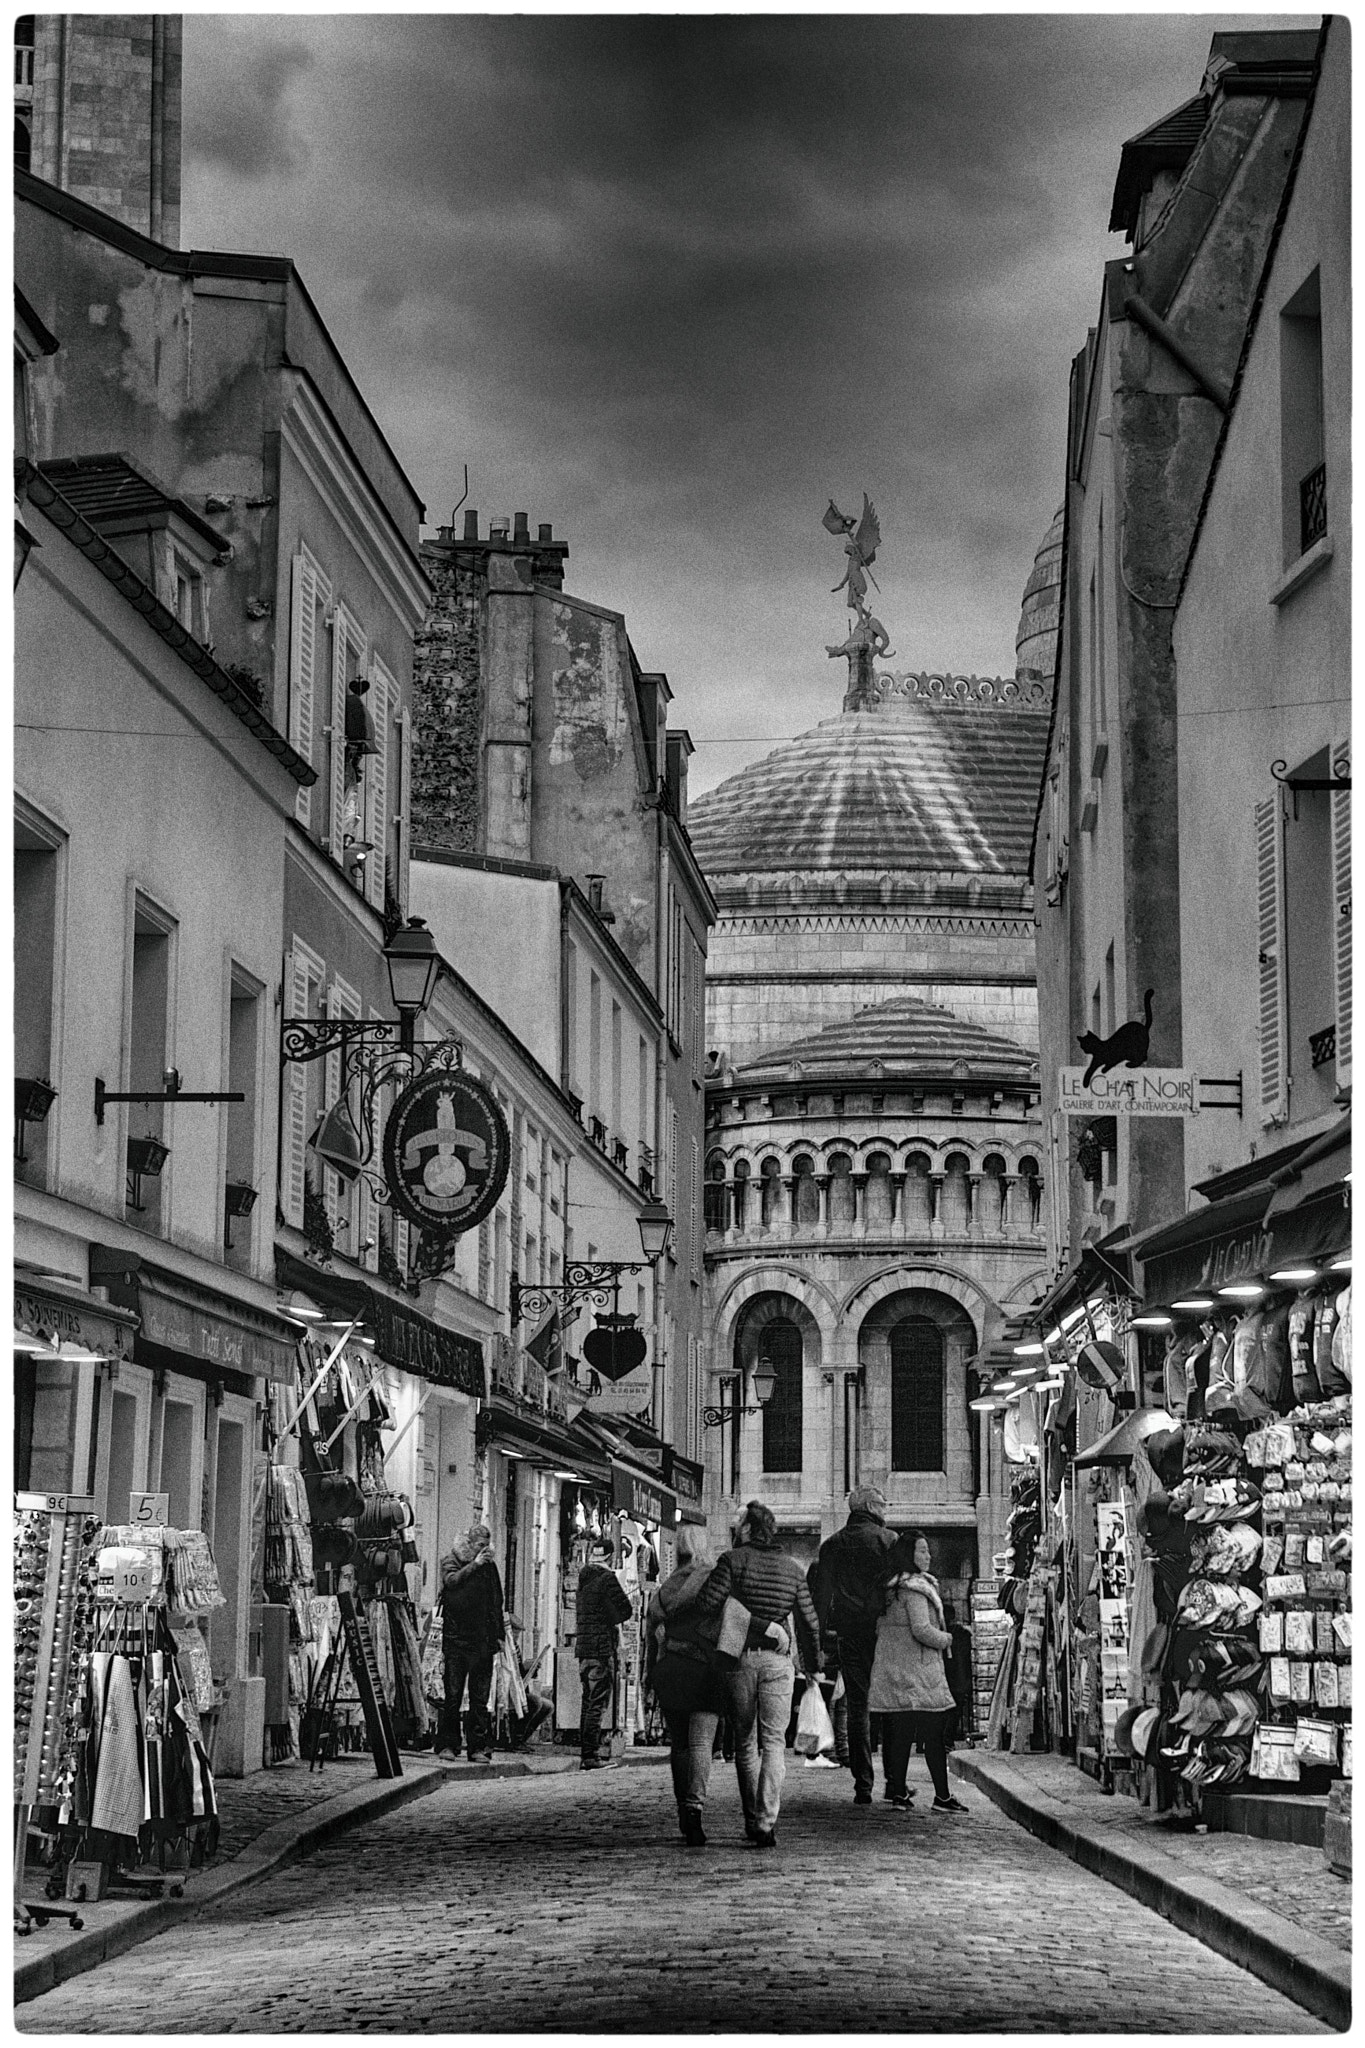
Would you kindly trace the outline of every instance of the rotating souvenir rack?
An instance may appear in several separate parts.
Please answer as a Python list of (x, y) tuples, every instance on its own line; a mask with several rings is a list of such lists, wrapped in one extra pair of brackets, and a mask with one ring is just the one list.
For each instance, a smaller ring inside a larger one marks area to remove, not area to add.
[(25, 1901), (23, 1895), (30, 1824), (36, 1809), (59, 1806), (70, 1790), (74, 1749), (73, 1708), (78, 1701), (93, 1632), (93, 1585), (95, 1546), (100, 1527), (93, 1500), (72, 1495), (21, 1492), (15, 1496), (14, 1571), (15, 1621), (15, 1930), (24, 1935), (56, 1916), (79, 1928), (79, 1915), (48, 1902)]

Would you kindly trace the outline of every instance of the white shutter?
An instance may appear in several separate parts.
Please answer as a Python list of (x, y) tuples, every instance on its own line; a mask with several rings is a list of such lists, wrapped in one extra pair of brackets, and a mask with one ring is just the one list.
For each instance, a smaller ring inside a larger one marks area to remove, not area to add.
[(677, 1189), (678, 1119), (677, 1111), (673, 1111), (670, 1117), (667, 1171), (668, 1175), (668, 1207), (670, 1215), (675, 1219), (675, 1240), (678, 1215)]
[[(341, 1179), (334, 1169), (324, 1163), (321, 1168), (322, 1190), (329, 1223), (334, 1235), (341, 1212)], [(337, 1101), (341, 1089), (342, 1056), (339, 1050), (331, 1050), (324, 1057), (324, 1112)], [(327, 991), (323, 1007), (327, 1018), (338, 1017), (343, 1013), (334, 983)], [(337, 1247), (345, 1253), (353, 1249), (348, 1243)]]
[[(338, 1235), (337, 1249), (346, 1257), (358, 1261), (365, 1233), (359, 1228), (359, 1208), (355, 1183), (348, 1183), (331, 1168), (324, 1167), (324, 1195), (333, 1229)], [(339, 979), (334, 979), (328, 991), (327, 1013), (330, 1017), (358, 1020), (360, 1015), (359, 994)], [(342, 1095), (343, 1058), (339, 1050), (326, 1056), (326, 1106), (330, 1108)], [(337, 1233), (338, 1223), (346, 1226)], [(363, 1179), (357, 1184), (363, 1188)]]
[(404, 707), (399, 715), (399, 784), (395, 804), (399, 829), (395, 841), (397, 852), (397, 871), (393, 877), (393, 892), (405, 917), (408, 912), (408, 869), (412, 838), (413, 795), (412, 790), (412, 716), (410, 708)]
[[(316, 636), (316, 614), (318, 599), (318, 579), (314, 562), (304, 551), (292, 558), (289, 708), (289, 739), (296, 752), (311, 764), (313, 760), (314, 700), (317, 659)], [(296, 819), (307, 828), (311, 823), (311, 789), (300, 786), (296, 796)]]
[(405, 1282), (408, 1276), (410, 1253), (410, 1224), (406, 1218), (395, 1215), (394, 1222), (393, 1249), (398, 1266)]
[[(280, 1146), (280, 1207), (286, 1222), (296, 1228), (303, 1229), (306, 1173), (307, 1117), (307, 1067), (292, 1061), (284, 1066)], [(297, 1018), (308, 1015), (309, 971), (305, 957), (293, 951), (285, 956), (284, 975), (288, 1017)]]
[(328, 838), (333, 858), (340, 862), (343, 856), (343, 817), (345, 798), (345, 779), (346, 682), (350, 647), (345, 610), (338, 604), (334, 615), (331, 701), (330, 788), (328, 826)]
[[(1350, 790), (1333, 790), (1331, 802), (1333, 887), (1332, 900), (1334, 919), (1333, 942), (1337, 1082), (1341, 1089), (1351, 1084), (1352, 1017), (1352, 945), (1351, 922), (1352, 901), (1351, 860)], [(1350, 774), (1350, 742), (1342, 742), (1331, 749), (1332, 779), (1347, 780)]]
[(383, 912), (389, 823), (388, 762), (392, 728), (392, 683), (381, 663), (371, 661), (370, 701), (378, 752), (367, 761), (367, 812), (364, 835), (373, 847), (365, 865), (365, 892), (368, 902), (378, 911)]
[(1259, 1093), (1262, 1124), (1284, 1123), (1288, 1112), (1286, 981), (1284, 955), (1284, 842), (1281, 797), (1277, 795), (1255, 805), (1259, 995)]
[(698, 1141), (694, 1137), (691, 1143), (691, 1190), (688, 1227), (689, 1231), (690, 1270), (692, 1279), (698, 1278), (698, 1246), (701, 1238), (700, 1215), (701, 1196), (700, 1177), (700, 1158)]

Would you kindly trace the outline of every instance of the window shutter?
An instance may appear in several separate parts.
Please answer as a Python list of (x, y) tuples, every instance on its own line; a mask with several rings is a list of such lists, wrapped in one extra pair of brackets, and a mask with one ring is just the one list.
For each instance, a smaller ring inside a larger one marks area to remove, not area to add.
[(367, 813), (364, 836), (370, 841), (373, 849), (365, 864), (365, 894), (371, 906), (383, 913), (389, 824), (388, 775), (388, 755), (391, 736), (391, 683), (386, 671), (379, 662), (371, 662), (370, 700), (378, 752), (367, 761)]
[(1281, 800), (1278, 795), (1255, 806), (1259, 988), (1259, 1083), (1261, 1119), (1266, 1126), (1285, 1122), (1288, 1104), (1286, 1048), (1287, 1028), (1284, 958), (1284, 848)]
[(345, 758), (346, 705), (348, 672), (351, 660), (363, 661), (363, 644), (356, 646), (348, 616), (339, 603), (334, 617), (331, 711), (330, 784), (330, 811), (329, 836), (332, 857), (341, 863), (344, 854)]
[[(304, 1226), (304, 1195), (306, 1176), (307, 1112), (307, 1068), (301, 1063), (291, 1062), (284, 1066), (281, 1129), (280, 1207), (286, 1223), (301, 1230)], [(306, 961), (292, 950), (285, 958), (285, 982), (288, 1016), (296, 1019), (307, 1015), (309, 979)]]
[[(324, 1163), (322, 1167), (322, 1188), (329, 1224), (334, 1234), (341, 1214), (342, 1183), (334, 1169)], [(342, 1057), (339, 1051), (327, 1052), (324, 1061), (324, 1110), (329, 1109), (337, 1100), (340, 1093)], [(339, 1017), (343, 1014), (335, 984), (326, 991), (324, 1010), (328, 1018)], [(348, 1244), (339, 1247), (343, 1252), (352, 1250)]]
[[(289, 715), (289, 739), (296, 752), (309, 762), (313, 762), (314, 702), (317, 660), (316, 631), (318, 580), (312, 559), (302, 552), (294, 557), (292, 568)], [(307, 829), (311, 820), (311, 789), (300, 786), (296, 796), (295, 818)]]
[[(378, 1271), (379, 1223), (376, 1201), (366, 1174), (363, 1170), (359, 1179), (358, 1256), (365, 1267), (372, 1272)], [(372, 1159), (377, 1160), (381, 1157), (382, 1130), (387, 1108), (389, 1090), (377, 1090), (371, 1105), (369, 1123), (369, 1139)], [(371, 1011), (372, 1020), (379, 1013)]]
[(675, 1238), (678, 1214), (677, 1195), (678, 1178), (677, 1173), (678, 1129), (678, 1112), (673, 1111), (670, 1118), (668, 1158), (668, 1210), (675, 1220)]
[(412, 836), (413, 795), (412, 790), (412, 713), (406, 706), (399, 714), (399, 785), (395, 803), (397, 831), (395, 837), (396, 871), (393, 877), (393, 891), (405, 918), (408, 913), (408, 867)]
[[(1345, 1088), (1351, 1084), (1352, 998), (1351, 865), (1350, 790), (1333, 790), (1331, 800), (1334, 929), (1333, 935), (1336, 1065), (1338, 1087)], [(1350, 743), (1341, 742), (1331, 750), (1333, 780), (1350, 778)]]
[(405, 1282), (408, 1278), (410, 1254), (410, 1225), (408, 1219), (394, 1215), (394, 1255)]
[(698, 1278), (698, 1245), (701, 1237), (700, 1218), (701, 1191), (700, 1186), (700, 1158), (698, 1141), (694, 1138), (691, 1143), (691, 1193), (688, 1222), (691, 1278)]

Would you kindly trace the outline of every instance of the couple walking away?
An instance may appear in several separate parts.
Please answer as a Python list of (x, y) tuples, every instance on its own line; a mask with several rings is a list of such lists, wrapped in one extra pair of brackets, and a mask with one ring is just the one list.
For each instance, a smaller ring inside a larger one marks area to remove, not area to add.
[[(652, 1595), (648, 1620), (664, 1633), (653, 1685), (665, 1716), (680, 1827), (688, 1846), (704, 1846), (703, 1818), (718, 1716), (729, 1714), (734, 1731), (736, 1768), (747, 1840), (755, 1849), (774, 1849), (785, 1766), (785, 1740), (795, 1684), (792, 1625), (802, 1670), (814, 1677), (820, 1666), (817, 1616), (800, 1565), (780, 1548), (774, 1515), (763, 1503), (750, 1501), (736, 1528), (733, 1547), (713, 1566), (703, 1534), (687, 1526), (678, 1533), (678, 1567)], [(747, 1630), (722, 1669), (718, 1647), (728, 1601), (747, 1609)]]
[(915, 1796), (906, 1783), (909, 1758), (916, 1739), (921, 1743), (934, 1788), (933, 1813), (950, 1814), (969, 1810), (951, 1794), (947, 1765), (948, 1742), (956, 1709), (943, 1658), (952, 1641), (926, 1535), (917, 1529), (897, 1535), (885, 1525), (886, 1498), (877, 1487), (862, 1487), (850, 1493), (848, 1523), (822, 1546), (811, 1578), (822, 1634), (833, 1639), (848, 1705), (848, 1736), (856, 1805), (871, 1805), (874, 1785), (870, 1715), (881, 1715), (885, 1799), (907, 1809)]

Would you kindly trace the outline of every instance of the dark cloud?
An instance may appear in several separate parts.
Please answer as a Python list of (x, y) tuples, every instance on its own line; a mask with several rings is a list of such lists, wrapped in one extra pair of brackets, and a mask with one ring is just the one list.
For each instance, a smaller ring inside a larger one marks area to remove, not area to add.
[(827, 498), (871, 492), (883, 516), (880, 611), (904, 666), (1008, 672), (1020, 599), (1036, 547), (1060, 500), (1068, 367), (1097, 311), (1102, 263), (1122, 249), (1105, 231), (1120, 142), (1197, 90), (1212, 31), (1239, 18), (1182, 16), (450, 16), (186, 17), (186, 240), (291, 252), (434, 519), (449, 516), (466, 462), (481, 515), (524, 509), (570, 539), (570, 586), (625, 613), (642, 662), (671, 672), (679, 716), (705, 745), (694, 766), (703, 786), (746, 758), (719, 739), (797, 729), (837, 710), (842, 683), (823, 646), (843, 637), (838, 553), (818, 523)]

